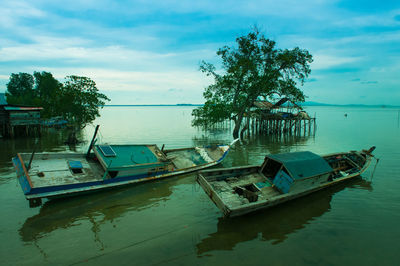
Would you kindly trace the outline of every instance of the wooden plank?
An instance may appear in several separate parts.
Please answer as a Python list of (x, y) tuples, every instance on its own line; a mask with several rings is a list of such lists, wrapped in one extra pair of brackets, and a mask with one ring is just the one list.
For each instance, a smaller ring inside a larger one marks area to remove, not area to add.
[(33, 185), (27, 170), (25, 166), (25, 164), (20, 154), (18, 152), (17, 155), (20, 161), (24, 172), (29, 184), (31, 187), (32, 189), (33, 187)]

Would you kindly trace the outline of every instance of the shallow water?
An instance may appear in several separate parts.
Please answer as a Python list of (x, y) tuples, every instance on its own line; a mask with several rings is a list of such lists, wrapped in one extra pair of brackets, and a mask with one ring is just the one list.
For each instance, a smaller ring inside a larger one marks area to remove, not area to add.
[[(42, 138), (18, 138), (14, 140), (0, 139), (0, 192), (1, 198), (0, 265), (80, 265), (108, 265), (112, 263), (120, 265), (190, 264), (305, 265), (396, 265), (398, 260), (398, 249), (400, 214), (400, 139), (399, 110), (392, 108), (324, 107), (309, 107), (309, 113), (317, 116), (317, 128), (315, 136), (287, 137), (250, 136), (235, 145), (223, 163), (223, 167), (251, 164), (260, 164), (267, 153), (308, 150), (321, 154), (339, 151), (357, 150), (377, 146), (375, 154), (380, 160), (375, 169), (375, 161), (361, 177), (300, 199), (255, 214), (224, 220), (219, 210), (195, 182), (195, 175), (187, 175), (64, 200), (48, 201), (39, 208), (29, 208), (14, 174), (11, 159), (17, 152), (31, 152), (35, 146), (37, 151), (60, 151), (69, 150), (86, 151), (94, 126), (87, 127), (81, 137), (87, 141), (73, 148), (62, 144), (66, 137), (64, 132), (43, 132)], [(140, 143), (164, 145), (168, 148), (176, 148), (213, 143), (230, 143), (232, 139), (230, 128), (218, 128), (206, 132), (190, 126), (192, 107), (107, 107), (102, 110), (102, 115), (95, 123), (100, 125), (99, 141), (113, 143)]]

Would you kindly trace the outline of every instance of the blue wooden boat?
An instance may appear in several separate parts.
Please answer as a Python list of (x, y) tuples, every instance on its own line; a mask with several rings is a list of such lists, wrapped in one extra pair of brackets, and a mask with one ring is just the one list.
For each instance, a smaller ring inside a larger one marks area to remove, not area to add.
[(247, 166), (200, 171), (197, 177), (197, 181), (201, 186), (210, 198), (223, 213), (225, 217), (229, 217), (238, 216), (265, 209), (278, 204), (301, 197), (360, 175), (367, 169), (370, 164), (374, 147), (368, 150), (344, 152), (337, 153), (320, 156), (308, 151), (266, 155), (264, 162), (261, 166)]
[(199, 170), (219, 164), (225, 158), (231, 145), (212, 145), (208, 146), (165, 150), (159, 148), (155, 145), (91, 145), (87, 154), (75, 153), (19, 153), (12, 159), (20, 185), (31, 207), (40, 206), (43, 198), (58, 198), (107, 189), (184, 174)]

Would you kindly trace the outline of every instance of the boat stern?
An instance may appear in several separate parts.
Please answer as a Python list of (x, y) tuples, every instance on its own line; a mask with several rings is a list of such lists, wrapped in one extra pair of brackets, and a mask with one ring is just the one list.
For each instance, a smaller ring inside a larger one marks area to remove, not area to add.
[(217, 160), (218, 163), (222, 162), (229, 152), (230, 148), (230, 145), (220, 145), (219, 148), (223, 153), (221, 157)]
[(220, 159), (217, 160), (218, 163), (220, 163), (226, 156), (229, 152), (230, 148), (240, 139), (236, 139), (234, 140), (228, 145), (219, 145), (219, 147), (223, 153), (223, 154)]
[(16, 172), (17, 178), (24, 193), (25, 195), (29, 194), (33, 186), (24, 162), (20, 154), (18, 153), (12, 160)]

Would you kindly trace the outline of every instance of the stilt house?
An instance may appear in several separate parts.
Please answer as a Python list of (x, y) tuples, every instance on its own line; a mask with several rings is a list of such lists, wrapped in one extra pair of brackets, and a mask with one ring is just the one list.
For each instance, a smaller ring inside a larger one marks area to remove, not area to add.
[(44, 108), (40, 107), (35, 107), (16, 105), (12, 105), (7, 103), (4, 93), (0, 93), (0, 134), (3, 136), (9, 136), (13, 137), (17, 131), (28, 135), (32, 130), (40, 132), (40, 126), (41, 124), (40, 111)]

